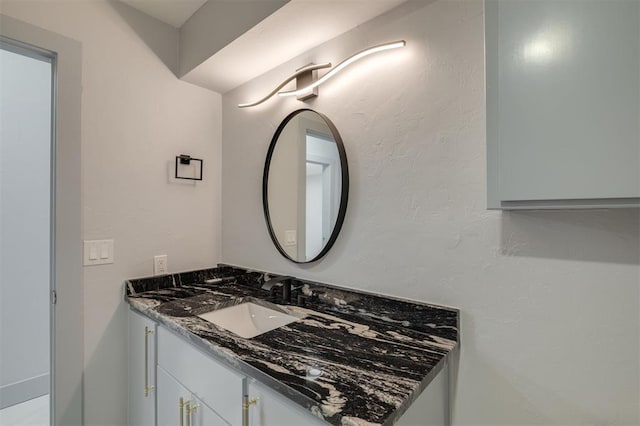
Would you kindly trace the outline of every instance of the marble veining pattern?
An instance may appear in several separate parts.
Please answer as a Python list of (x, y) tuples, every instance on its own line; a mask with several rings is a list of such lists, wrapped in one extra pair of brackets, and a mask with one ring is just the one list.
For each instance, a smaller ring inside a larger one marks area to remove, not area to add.
[[(244, 339), (196, 316), (220, 308), (249, 301), (260, 303), (278, 301), (278, 295), (260, 288), (265, 279), (263, 274), (225, 266), (208, 270), (126, 281), (127, 298), (132, 307), (166, 326), (227, 364), (264, 383), (333, 425), (393, 424), (442, 368), (448, 354), (456, 347), (458, 340), (458, 312), (454, 309), (367, 294), (298, 280), (294, 282), (293, 303), (281, 307), (305, 318), (250, 339)], [(311, 368), (323, 371), (319, 378), (308, 375)]]

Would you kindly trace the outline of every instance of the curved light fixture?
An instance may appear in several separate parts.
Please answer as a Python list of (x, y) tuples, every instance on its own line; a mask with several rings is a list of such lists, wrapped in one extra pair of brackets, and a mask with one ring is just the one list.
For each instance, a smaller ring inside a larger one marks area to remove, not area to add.
[(394, 42), (383, 44), (363, 50), (344, 60), (322, 77), (308, 86), (292, 91), (279, 92), (278, 96), (296, 96), (307, 92), (317, 87), (325, 82), (340, 71), (352, 63), (372, 54), (387, 50), (404, 47), (407, 43), (403, 40)]
[(238, 107), (243, 108), (259, 105), (277, 93), (281, 97), (292, 96), (297, 96), (302, 100), (315, 95), (315, 89), (349, 65), (369, 55), (388, 50), (404, 47), (407, 43), (403, 40), (393, 42), (387, 43), (371, 47), (361, 51), (344, 60), (325, 74), (324, 76), (303, 87), (298, 86), (295, 90), (283, 91), (279, 92), (279, 90), (295, 78), (300, 83), (301, 78), (306, 76), (308, 81), (310, 73), (318, 69), (327, 68), (331, 67), (331, 63), (327, 63), (316, 65), (309, 65), (302, 68), (284, 81), (267, 95), (256, 102), (239, 104)]
[(325, 63), (321, 64), (312, 64), (304, 67), (296, 71), (297, 72), (286, 79), (278, 86), (268, 94), (264, 97), (257, 101), (250, 103), (237, 104), (239, 108), (243, 108), (255, 106), (260, 104), (266, 101), (288, 83), (293, 80), (304, 74), (309, 73), (318, 69), (328, 68), (331, 67), (331, 63)]

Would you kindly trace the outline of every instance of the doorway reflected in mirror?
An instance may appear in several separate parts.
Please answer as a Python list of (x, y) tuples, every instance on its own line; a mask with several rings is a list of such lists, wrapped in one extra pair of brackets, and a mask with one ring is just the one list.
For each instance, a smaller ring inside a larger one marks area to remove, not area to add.
[(263, 180), (263, 205), (268, 228), (272, 239), (279, 252), (289, 259), (297, 263), (306, 263), (318, 260), (327, 253), (338, 235), (345, 214), (348, 191), (348, 171), (345, 151), (341, 138), (335, 127), (326, 116), (311, 110), (304, 109), (293, 112), (285, 118), (276, 131), (268, 151)]

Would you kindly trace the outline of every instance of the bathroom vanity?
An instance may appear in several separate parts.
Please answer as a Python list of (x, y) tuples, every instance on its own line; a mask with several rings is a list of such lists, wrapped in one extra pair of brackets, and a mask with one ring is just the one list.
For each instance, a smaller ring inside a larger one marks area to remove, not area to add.
[[(131, 425), (274, 425), (370, 425), (374, 424), (439, 425), (448, 423), (448, 360), (458, 344), (458, 313), (456, 309), (359, 292), (288, 277), (280, 277), (221, 264), (216, 268), (126, 281), (126, 298), (130, 306), (130, 367), (129, 412)], [(276, 322), (283, 318), (290, 323), (281, 326)], [(240, 337), (248, 331), (253, 337)]]

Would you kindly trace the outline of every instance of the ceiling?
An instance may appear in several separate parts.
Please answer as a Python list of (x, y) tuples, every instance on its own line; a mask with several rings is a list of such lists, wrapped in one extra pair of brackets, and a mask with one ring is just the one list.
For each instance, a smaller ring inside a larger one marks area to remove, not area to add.
[(120, 0), (120, 1), (176, 28), (180, 27), (208, 0)]
[[(223, 94), (277, 66), (386, 12), (407, 0), (289, 0), (286, 4), (253, 27), (248, 30), (185, 74), (179, 78)], [(119, 0), (178, 29), (201, 7), (207, 2), (242, 1), (246, 0)], [(331, 58), (335, 61), (342, 58)]]
[[(224, 93), (327, 41), (332, 39), (381, 14), (401, 4), (406, 0), (292, 0), (239, 37), (181, 78), (194, 84)], [(329, 60), (338, 61), (345, 58), (329, 58)]]

